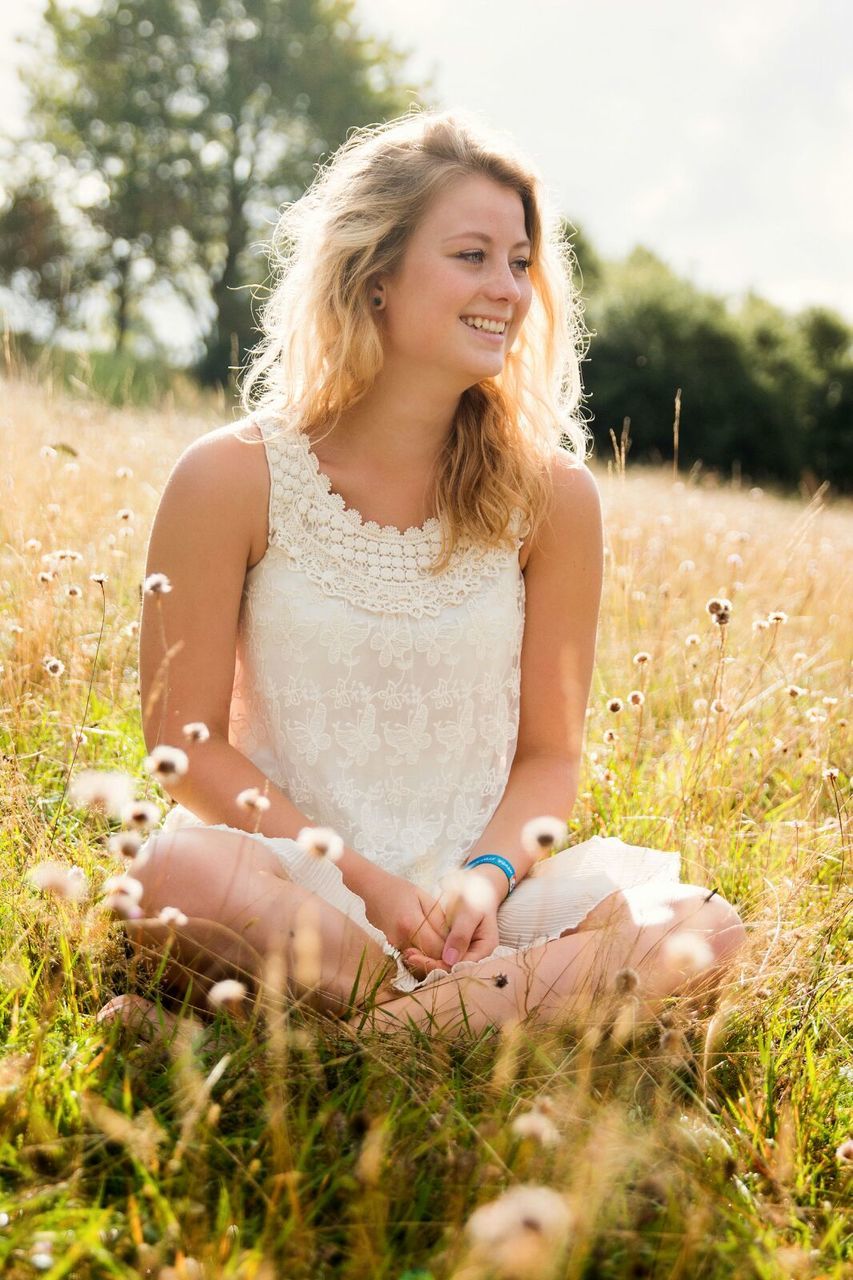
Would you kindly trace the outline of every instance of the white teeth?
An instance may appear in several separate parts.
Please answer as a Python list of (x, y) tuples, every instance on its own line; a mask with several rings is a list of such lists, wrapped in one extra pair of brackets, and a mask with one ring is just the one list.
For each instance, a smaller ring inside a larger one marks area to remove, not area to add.
[(470, 327), (474, 327), (498, 334), (504, 334), (506, 327), (506, 322), (501, 322), (488, 320), (478, 317), (460, 317)]

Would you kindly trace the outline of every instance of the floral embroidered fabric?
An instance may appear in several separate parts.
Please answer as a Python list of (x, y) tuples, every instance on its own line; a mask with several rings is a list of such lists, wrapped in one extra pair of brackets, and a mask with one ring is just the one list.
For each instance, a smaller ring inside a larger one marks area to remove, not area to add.
[[(508, 550), (459, 545), (443, 575), (426, 572), (441, 545), (438, 520), (403, 531), (364, 520), (331, 487), (305, 435), (278, 431), (269, 420), (256, 420), (262, 430), (270, 477), (268, 551), (247, 574), (241, 603), (229, 738), (314, 824), (331, 825), (362, 856), (438, 895), (442, 876), (460, 864), (481, 835), (504, 793), (517, 742), (526, 587), (519, 563), (520, 512), (511, 527), (516, 546)], [(498, 910), (500, 943), (493, 955), (508, 956), (550, 940), (580, 923), (595, 904), (620, 888), (679, 880), (680, 855), (597, 835), (536, 865)], [(292, 838), (257, 835), (281, 860), (282, 872), (347, 915), (397, 963), (396, 989), (405, 993), (441, 980), (441, 969), (420, 980), (407, 969), (397, 948), (367, 919), (365, 901), (346, 887), (337, 864), (306, 854)], [(203, 823), (178, 804), (162, 824), (165, 832)], [(477, 963), (462, 959), (452, 972), (475, 972)], [(221, 823), (208, 829), (236, 830)]]
[(462, 860), (489, 820), (505, 788), (517, 741), (525, 583), (518, 562), (520, 513), (515, 513), (513, 550), (458, 545), (446, 571), (437, 577), (426, 572), (441, 544), (438, 520), (404, 531), (366, 521), (334, 492), (304, 434), (276, 431), (268, 420), (261, 422), (270, 474), (269, 543), (266, 554), (247, 574), (240, 614), (230, 738), (314, 823), (334, 826), (349, 845), (385, 868), (427, 888)]

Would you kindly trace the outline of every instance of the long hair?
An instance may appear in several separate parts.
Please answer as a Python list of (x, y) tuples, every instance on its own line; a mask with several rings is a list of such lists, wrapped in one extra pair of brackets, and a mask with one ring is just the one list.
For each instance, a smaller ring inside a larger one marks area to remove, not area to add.
[(397, 119), (353, 130), (299, 199), (284, 206), (270, 244), (273, 284), (260, 316), (262, 338), (251, 351), (240, 394), (245, 413), (270, 413), (287, 432), (335, 425), (340, 415), (368, 391), (383, 365), (383, 346), (371, 303), (371, 280), (379, 273), (393, 274), (402, 260), (409, 238), (433, 199), (460, 178), (481, 174), (519, 193), (530, 249), (531, 307), (498, 376), (483, 379), (462, 393), (434, 475), (433, 501), (442, 532), (441, 550), (431, 572), (444, 570), (457, 543), (466, 538), (482, 546), (514, 546), (511, 524), (514, 508), (522, 512), (525, 533), (532, 536), (551, 504), (551, 459), (562, 449), (579, 465), (585, 461), (590, 435), (578, 412), (583, 396), (580, 367), (589, 337), (572, 279), (574, 252), (562, 232), (538, 173), (504, 136), (491, 131), (466, 112), (414, 109)]

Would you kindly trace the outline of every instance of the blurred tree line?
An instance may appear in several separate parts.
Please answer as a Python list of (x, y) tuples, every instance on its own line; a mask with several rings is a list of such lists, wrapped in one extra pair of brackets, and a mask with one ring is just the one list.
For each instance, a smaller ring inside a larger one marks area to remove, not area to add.
[[(254, 310), (268, 280), (265, 250), (281, 204), (297, 198), (352, 126), (395, 117), (413, 100), (431, 106), (432, 85), (407, 81), (404, 66), (409, 54), (358, 30), (354, 0), (105, 0), (86, 12), (48, 0), (32, 66), (23, 73), (30, 100), (29, 131), (3, 158), (5, 201), (0, 210), (0, 283), (17, 303), (21, 319), (7, 325), (56, 343), (73, 332), (95, 334), (125, 362), (144, 350), (165, 363), (176, 363), (174, 339), (154, 317), (165, 302), (188, 310), (201, 336), (191, 370), (202, 385), (226, 384), (258, 337)], [(751, 294), (735, 313), (722, 298), (698, 290), (642, 246), (621, 262), (603, 261), (582, 231), (566, 220), (563, 228), (578, 257), (587, 325), (594, 334), (583, 375), (598, 457), (611, 454), (611, 435), (629, 427), (633, 459), (671, 460), (678, 395), (678, 460), (682, 468), (698, 463), (756, 481), (830, 483), (849, 492), (853, 475), (853, 332), (839, 314), (820, 306), (793, 316)]]

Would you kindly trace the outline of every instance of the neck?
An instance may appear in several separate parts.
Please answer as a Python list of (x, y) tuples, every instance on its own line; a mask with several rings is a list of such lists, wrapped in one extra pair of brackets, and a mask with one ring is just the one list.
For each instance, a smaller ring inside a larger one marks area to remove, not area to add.
[(385, 368), (363, 398), (343, 413), (329, 438), (346, 445), (348, 457), (356, 456), (364, 460), (379, 459), (400, 471), (422, 471), (434, 465), (451, 429), (460, 393), (448, 391), (446, 380), (435, 380), (431, 387), (420, 369), (418, 378), (407, 376), (401, 371), (393, 372)]

